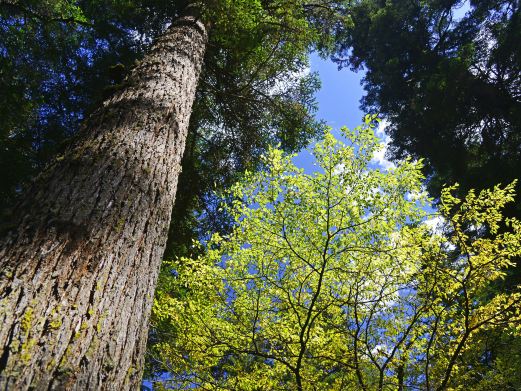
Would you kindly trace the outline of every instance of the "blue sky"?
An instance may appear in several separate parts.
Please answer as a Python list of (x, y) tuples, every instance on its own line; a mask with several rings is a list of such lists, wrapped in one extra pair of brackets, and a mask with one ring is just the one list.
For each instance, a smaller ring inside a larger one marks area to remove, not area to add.
[[(337, 65), (330, 60), (321, 58), (312, 53), (310, 63), (311, 71), (319, 73), (322, 85), (316, 96), (319, 107), (317, 115), (318, 119), (324, 120), (326, 124), (332, 127), (335, 135), (340, 136), (339, 130), (343, 125), (352, 129), (361, 124), (365, 113), (360, 110), (360, 101), (364, 94), (364, 90), (361, 84), (364, 75), (364, 71), (354, 72), (347, 68), (338, 71)], [(296, 166), (304, 169), (307, 174), (317, 170), (313, 163), (314, 159), (309, 148), (300, 152), (293, 160)], [(385, 158), (385, 147), (373, 159), (373, 168), (386, 169), (395, 165)], [(385, 120), (375, 132), (384, 144), (389, 142), (390, 138), (384, 134)], [(427, 222), (433, 228), (438, 224), (440, 220), (436, 218)], [(429, 213), (434, 213), (435, 209), (427, 207), (424, 209)]]
[[(364, 71), (354, 72), (347, 68), (338, 71), (337, 65), (330, 60), (321, 58), (315, 54), (311, 54), (310, 67), (312, 72), (318, 72), (320, 77), (322, 86), (316, 96), (319, 108), (317, 115), (318, 119), (323, 120), (333, 128), (335, 135), (340, 136), (339, 129), (344, 126), (352, 129), (361, 124), (365, 114), (359, 109), (361, 97), (365, 94), (361, 82), (364, 75)], [(299, 167), (305, 169), (305, 172), (310, 173), (314, 171), (313, 158), (309, 150), (306, 150), (299, 153), (293, 162)], [(375, 162), (377, 167), (387, 168), (393, 164), (384, 158), (385, 149), (378, 153)], [(383, 127), (380, 127), (376, 134), (381, 137), (383, 142), (388, 141), (388, 139), (383, 132)]]
[[(337, 132), (343, 126), (347, 126), (352, 129), (361, 123), (363, 115), (359, 108), (359, 102), (363, 94), (363, 89), (360, 83), (363, 76), (362, 72), (355, 73), (346, 67), (339, 72), (337, 65), (330, 60), (323, 59), (312, 53), (310, 61), (310, 67), (312, 72), (318, 72), (321, 82), (321, 87), (316, 96), (319, 108), (317, 114), (318, 119), (323, 120)], [(304, 150), (294, 159), (294, 163), (300, 168), (304, 168), (307, 173), (314, 171), (313, 158), (309, 150)]]
[[(337, 65), (328, 59), (323, 59), (313, 52), (310, 57), (310, 67), (312, 72), (318, 72), (321, 80), (322, 86), (316, 96), (319, 107), (317, 118), (323, 120), (334, 129), (336, 135), (339, 135), (338, 131), (343, 125), (351, 129), (361, 124), (364, 114), (359, 108), (364, 92), (361, 82), (364, 76), (364, 71), (354, 72), (347, 68), (338, 71)], [(298, 154), (294, 161), (297, 166), (304, 169), (308, 173), (314, 171), (313, 158), (308, 149)], [(466, 0), (459, 7), (453, 9), (453, 15), (454, 21), (461, 20), (470, 9), (470, 1)], [(382, 168), (390, 167), (392, 163), (385, 159), (385, 148), (376, 157), (376, 166)], [(384, 134), (385, 120), (377, 131), (377, 135), (382, 138), (383, 143), (391, 140)]]
[(360, 124), (364, 114), (359, 110), (360, 100), (364, 93), (361, 83), (364, 73), (362, 72), (355, 73), (348, 68), (344, 68), (339, 71), (337, 65), (331, 61), (322, 59), (315, 54), (311, 54), (311, 70), (319, 73), (322, 84), (322, 88), (317, 95), (317, 99), (319, 106), (318, 117), (325, 120), (329, 125), (336, 129), (344, 125), (352, 128)]

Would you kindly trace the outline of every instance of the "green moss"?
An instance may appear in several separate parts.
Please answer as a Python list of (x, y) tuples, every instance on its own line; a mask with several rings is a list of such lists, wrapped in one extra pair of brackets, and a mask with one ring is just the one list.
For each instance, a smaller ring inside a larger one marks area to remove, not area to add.
[(32, 348), (35, 346), (37, 341), (34, 339), (29, 339), (29, 340), (21, 344), (21, 352), (20, 357), (23, 363), (26, 364), (29, 362), (32, 356), (31, 353)]
[(24, 351), (22, 351), (21, 355), (20, 353), (20, 358), (24, 364), (26, 364), (30, 362), (31, 356), (30, 352)]
[(61, 306), (59, 305), (52, 309), (50, 315), (52, 319), (52, 320), (49, 324), (50, 328), (54, 330), (58, 329), (62, 324), (62, 319), (60, 318), (56, 318), (55, 320), (56, 315), (60, 312), (61, 308)]
[(103, 312), (103, 313), (99, 318), (98, 322), (97, 323), (96, 330), (97, 328), (98, 334), (101, 330), (102, 324), (104, 320), (108, 317), (109, 313), (109, 311), (107, 310)]
[(115, 368), (115, 364), (111, 358), (109, 357), (104, 361), (103, 366), (105, 370), (110, 371)]
[(69, 368), (69, 364), (72, 353), (71, 345), (69, 345), (65, 351), (60, 361), (60, 363), (58, 369), (58, 370), (62, 371), (63, 370), (68, 370)]
[(126, 378), (129, 379), (136, 373), (136, 369), (135, 367), (131, 365), (127, 370), (126, 374)]
[(28, 334), (31, 327), (33, 315), (33, 310), (30, 306), (25, 312), (22, 318), (20, 323), (22, 332), (26, 334)]
[(115, 230), (117, 232), (121, 232), (125, 224), (125, 218), (121, 218), (116, 225)]
[(52, 321), (51, 321), (49, 325), (50, 325), (51, 329), (53, 329), (55, 330), (59, 328), (62, 324), (62, 323), (61, 319), (56, 319)]
[(86, 357), (89, 358), (93, 357), (94, 353), (95, 354), (99, 344), (99, 341), (95, 336), (92, 340), (86, 353)]
[(48, 363), (47, 367), (47, 371), (49, 371), (53, 369), (56, 364), (56, 363), (55, 359), (53, 359)]
[(20, 347), (20, 343), (19, 340), (15, 339), (11, 342), (10, 348), (12, 352), (18, 352)]

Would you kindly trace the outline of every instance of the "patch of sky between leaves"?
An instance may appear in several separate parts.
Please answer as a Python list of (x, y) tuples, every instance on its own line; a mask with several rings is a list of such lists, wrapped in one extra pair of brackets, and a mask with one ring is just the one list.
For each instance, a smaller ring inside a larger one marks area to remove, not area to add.
[[(311, 68), (302, 73), (304, 75), (310, 72), (318, 72), (322, 82), (322, 87), (317, 94), (318, 108), (317, 116), (332, 127), (334, 136), (344, 142), (349, 143), (343, 135), (340, 129), (343, 125), (353, 129), (361, 124), (365, 115), (358, 107), (364, 92), (361, 86), (361, 81), (364, 76), (364, 72), (357, 73), (345, 68), (339, 71), (336, 65), (332, 61), (322, 59), (316, 55), (311, 54)], [(382, 148), (375, 152), (368, 168), (369, 170), (378, 169), (385, 171), (391, 170), (397, 167), (395, 163), (387, 159), (386, 154), (392, 138), (385, 132), (388, 122), (383, 118), (375, 131), (376, 136), (381, 140)], [(312, 152), (315, 142), (299, 153), (291, 160), (298, 169), (303, 169), (305, 174), (311, 174), (324, 171), (317, 164)], [(422, 206), (427, 213), (427, 217), (423, 223), (434, 233), (441, 233), (444, 222), (433, 207)], [(410, 202), (421, 198), (420, 194), (409, 194), (405, 195)], [(248, 204), (250, 209), (257, 209), (261, 206), (255, 202)], [(209, 237), (201, 238), (204, 244)], [(282, 193), (277, 201), (281, 201)], [(274, 205), (266, 205), (271, 209)], [(242, 221), (244, 217), (240, 217), (238, 221)], [(223, 267), (227, 260), (223, 259)]]
[(452, 13), (452, 17), (454, 22), (458, 22), (459, 21), (465, 17), (468, 11), (470, 11), (471, 6), (470, 5), (470, 0), (465, 0), (458, 6), (453, 8)]
[[(341, 140), (346, 141), (339, 128), (346, 126), (351, 129), (361, 124), (365, 114), (359, 109), (360, 101), (364, 93), (362, 86), (362, 80), (365, 75), (363, 71), (355, 72), (346, 67), (339, 71), (336, 64), (329, 60), (320, 58), (317, 54), (312, 53), (310, 60), (310, 72), (318, 72), (321, 82), (321, 87), (317, 94), (318, 109), (317, 117), (333, 128), (333, 134)], [(386, 121), (383, 119), (376, 131), (376, 135), (382, 140), (383, 148), (374, 155), (371, 168), (379, 168), (385, 170), (395, 167), (394, 163), (386, 158), (387, 147), (391, 141), (390, 137), (385, 134)], [(311, 151), (314, 143), (302, 151), (293, 159), (293, 163), (299, 168), (303, 168), (305, 173), (310, 174), (317, 171)]]
[[(318, 105), (317, 117), (332, 127), (334, 136), (345, 142), (347, 141), (340, 130), (344, 126), (353, 129), (363, 123), (364, 113), (359, 109), (361, 99), (364, 94), (362, 80), (365, 75), (364, 71), (355, 72), (346, 67), (341, 70), (330, 60), (321, 58), (313, 52), (310, 57), (310, 67), (309, 72), (318, 72), (321, 82), (321, 87), (316, 96)], [(375, 131), (376, 136), (381, 140), (382, 148), (375, 152), (368, 168), (387, 171), (396, 167), (395, 163), (388, 159), (386, 154), (392, 139), (385, 131), (388, 124), (387, 119), (382, 119)], [(315, 143), (313, 143), (297, 154), (292, 160), (296, 167), (303, 169), (305, 174), (311, 174), (320, 170), (315, 161), (312, 151)], [(433, 232), (440, 232), (443, 222), (440, 216), (436, 214), (436, 208), (425, 206), (425, 210), (431, 217), (424, 222)], [(462, 18), (470, 8), (469, 1), (465, 1), (461, 6), (454, 11), (453, 17)], [(407, 199), (411, 200), (419, 195), (409, 194)]]

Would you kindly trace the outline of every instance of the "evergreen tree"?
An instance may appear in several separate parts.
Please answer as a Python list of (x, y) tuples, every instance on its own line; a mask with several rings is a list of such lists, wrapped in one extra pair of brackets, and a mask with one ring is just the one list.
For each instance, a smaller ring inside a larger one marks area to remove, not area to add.
[(31, 184), (14, 210), (14, 228), (8, 230), (0, 246), (1, 285), (0, 384), (9, 388), (82, 389), (99, 388), (122, 389), (135, 388), (140, 382), (148, 321), (158, 271), (165, 244), (196, 88), (209, 42), (218, 44), (213, 56), (230, 50), (237, 65), (251, 71), (251, 83), (257, 82), (260, 76), (282, 76), (295, 70), (295, 66), (304, 61), (311, 46), (322, 44), (322, 22), (331, 16), (326, 3), (309, 6), (299, 1), (224, 1), (190, 2), (178, 12), (147, 53), (97, 109), (88, 116), (74, 140)]
[[(521, 169), (521, 15), (520, 2), (516, 0), (496, 0), (466, 1), (460, 0), (398, 1), (362, 0), (349, 9), (350, 22), (340, 28), (336, 59), (340, 66), (349, 66), (355, 70), (366, 69), (364, 84), (367, 93), (361, 102), (364, 111), (379, 113), (389, 121), (387, 130), (391, 137), (390, 156), (397, 159), (410, 155), (424, 158), (429, 188), (434, 196), (439, 197), (442, 185), (459, 182), (462, 195), (472, 188), (483, 189), (499, 182), (508, 183), (519, 176)], [(520, 216), (519, 203), (506, 214)]]

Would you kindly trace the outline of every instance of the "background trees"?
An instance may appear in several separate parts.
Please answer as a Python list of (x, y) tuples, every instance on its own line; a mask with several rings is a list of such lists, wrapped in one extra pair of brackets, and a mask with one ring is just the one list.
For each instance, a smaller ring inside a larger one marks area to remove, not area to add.
[[(354, 132), (343, 129), (349, 141), (346, 146), (329, 134), (313, 148), (319, 171), (308, 176), (292, 165), (291, 158), (273, 148), (266, 157), (267, 170), (249, 176), (231, 190), (237, 199), (229, 209), (236, 223), (230, 236), (214, 235), (202, 243), (208, 252), (204, 255), (171, 263), (170, 289), (159, 291), (154, 309), (158, 332), (175, 333), (176, 337), (155, 345), (154, 357), (171, 378), (164, 384), (177, 389), (191, 388), (256, 390), (277, 389), (403, 389), (407, 387), (437, 390), (462, 387), (485, 390), (493, 382), (500, 387), (517, 387), (516, 379), (510, 377), (520, 358), (506, 363), (510, 356), (493, 357), (486, 379), (481, 378), (483, 337), (498, 330), (519, 336), (521, 317), (521, 292), (490, 296), (492, 283), (505, 275), (512, 258), (521, 254), (521, 224), (515, 219), (504, 219), (501, 211), (513, 200), (514, 184), (467, 195), (463, 200), (454, 196), (454, 188), (443, 189), (439, 218), (443, 216), (453, 235), (431, 230), (425, 222), (428, 217), (422, 208), (429, 200), (421, 189), (421, 164), (408, 160), (387, 172), (371, 169), (370, 161), (379, 145), (368, 123)], [(470, 224), (491, 231), (492, 238), (477, 239), (466, 234), (464, 228)], [(500, 234), (499, 229), (505, 225), (508, 229)]]
[[(361, 103), (365, 112), (377, 112), (389, 120), (388, 131), (392, 138), (390, 153), (395, 159), (408, 155), (424, 158), (429, 188), (437, 198), (444, 183), (461, 183), (460, 191), (463, 195), (468, 189), (489, 187), (499, 182), (508, 183), (519, 176), (521, 143), (521, 25), (520, 4), (518, 0), (451, 1), (395, 1), (363, 0), (348, 10), (353, 23), (344, 25), (339, 37), (336, 60), (340, 66), (366, 70), (364, 84), (367, 94)], [(510, 206), (508, 214), (520, 215), (519, 204)]]
[[(189, 243), (196, 234), (194, 209), (201, 211), (198, 216), (203, 228), (212, 227), (226, 232), (230, 227), (215, 203), (208, 190), (230, 183), (246, 168), (254, 169), (262, 152), (271, 143), (280, 142), (286, 150), (294, 150), (318, 130), (310, 114), (313, 110), (312, 92), (317, 84), (313, 77), (303, 77), (309, 47), (328, 48), (331, 44), (329, 33), (335, 27), (345, 42), (336, 47), (341, 55), (354, 46), (349, 61), (354, 66), (371, 64), (367, 80), (371, 90), (366, 103), (390, 118), (394, 124), (399, 118), (404, 126), (394, 128), (395, 138), (403, 147), (395, 147), (396, 156), (416, 150), (427, 155), (429, 164), (436, 176), (430, 179), (431, 188), (439, 191), (444, 174), (451, 182), (469, 171), (471, 179), (463, 183), (462, 192), (482, 180), (480, 187), (496, 182), (495, 169), (509, 178), (517, 171), (519, 99), (518, 54), (518, 2), (476, 2), (467, 18), (452, 22), (452, 12), (461, 2), (402, 3), (358, 2), (353, 12), (347, 13), (343, 2), (255, 1), (205, 2), (204, 14), (213, 24), (194, 110), (181, 184), (182, 192), (171, 231), (168, 255), (197, 252)], [(151, 41), (161, 35), (187, 4), (183, 1), (80, 1), (73, 4), (57, 0), (42, 2), (31, 1), (1, 2), (1, 77), (3, 101), (0, 158), (3, 170), (2, 203), (10, 206), (31, 173), (45, 164), (85, 116), (101, 101), (121, 92), (124, 76)], [(470, 351), (461, 354), (476, 365), (501, 367), (495, 354), (482, 360)], [(59, 324), (50, 319), (41, 326), (48, 331)], [(161, 326), (151, 334), (161, 337), (169, 332)], [(439, 150), (451, 151), (453, 160), (440, 155)], [(58, 218), (60, 231), (72, 227)], [(418, 126), (427, 139), (412, 135)], [(71, 231), (75, 235), (84, 232), (73, 225)], [(19, 329), (25, 329), (29, 323), (20, 320)], [(488, 344), (483, 333), (478, 345)], [(384, 374), (380, 365), (374, 374)], [(3, 222), (12, 218), (5, 212)], [(113, 226), (119, 229), (121, 218)], [(112, 179), (122, 172), (115, 170)], [(448, 132), (438, 131), (445, 125)], [(347, 16), (338, 18), (338, 11)]]

